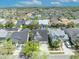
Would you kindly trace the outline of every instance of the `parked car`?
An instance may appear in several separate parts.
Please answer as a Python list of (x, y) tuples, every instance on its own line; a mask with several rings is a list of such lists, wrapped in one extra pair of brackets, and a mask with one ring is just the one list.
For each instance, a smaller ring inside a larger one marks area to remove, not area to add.
[(71, 45), (69, 41), (65, 41), (65, 44), (67, 48), (71, 48)]

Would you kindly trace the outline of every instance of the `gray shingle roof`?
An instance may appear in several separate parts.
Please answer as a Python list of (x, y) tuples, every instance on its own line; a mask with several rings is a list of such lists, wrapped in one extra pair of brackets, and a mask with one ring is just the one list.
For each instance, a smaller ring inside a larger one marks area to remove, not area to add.
[(31, 24), (33, 20), (18, 20), (16, 24), (17, 27), (23, 25), (23, 24), (26, 25), (30, 25)]
[(21, 31), (25, 32), (28, 32), (29, 30), (30, 29), (26, 28)]
[(66, 35), (64, 31), (59, 28), (60, 29), (55, 29), (49, 28), (48, 30), (50, 34), (51, 35), (49, 35), (52, 40), (54, 40), (60, 38), (64, 40), (68, 40), (69, 39), (67, 35)]
[(15, 42), (16, 44), (16, 42), (23, 43), (27, 41), (28, 39), (29, 31), (27, 29), (26, 31), (16, 32), (13, 33), (11, 37), (14, 43)]
[(74, 43), (72, 42), (76, 40), (79, 41), (79, 29), (77, 28), (71, 28), (69, 29), (65, 29), (65, 31), (68, 35), (69, 36), (72, 43)]
[(37, 29), (33, 31), (33, 34), (34, 40), (39, 41), (48, 41), (48, 34), (46, 30), (39, 30)]
[(18, 20), (16, 26), (19, 26), (25, 24), (26, 20)]
[(5, 28), (6, 31), (18, 31), (18, 28)]

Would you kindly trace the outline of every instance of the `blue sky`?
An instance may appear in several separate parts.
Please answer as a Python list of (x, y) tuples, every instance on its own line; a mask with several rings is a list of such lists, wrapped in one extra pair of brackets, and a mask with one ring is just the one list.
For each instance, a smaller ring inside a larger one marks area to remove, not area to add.
[(79, 0), (0, 0), (0, 7), (40, 7), (38, 6), (42, 7), (46, 7), (51, 6), (49, 7), (56, 6), (79, 6)]

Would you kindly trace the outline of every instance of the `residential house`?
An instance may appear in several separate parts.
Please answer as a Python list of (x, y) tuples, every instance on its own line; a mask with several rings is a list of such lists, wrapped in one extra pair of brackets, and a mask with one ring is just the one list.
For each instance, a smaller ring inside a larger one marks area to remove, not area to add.
[(67, 35), (68, 33), (69, 39), (69, 40), (71, 43), (75, 45), (76, 40), (78, 43), (79, 41), (79, 28), (68, 28), (70, 29), (66, 29), (64, 30)]
[(38, 20), (39, 26), (43, 29), (47, 27), (48, 25), (49, 27), (49, 20), (47, 19), (45, 20)]
[(29, 30), (27, 29), (22, 30), (24, 31), (17, 32), (13, 32), (13, 35), (12, 33), (11, 38), (14, 43), (18, 43), (21, 44), (27, 42), (29, 38)]
[(22, 25), (25, 25), (26, 20), (22, 19), (23, 20), (18, 20), (16, 24), (16, 27), (18, 27)]
[(16, 24), (16, 27), (18, 27), (22, 25), (27, 25), (31, 24), (32, 20), (26, 20), (22, 19), (24, 20), (18, 20)]
[(0, 41), (10, 37), (11, 34), (12, 33), (3, 29), (0, 29)]
[(56, 39), (63, 39), (61, 40), (65, 41), (69, 39), (67, 34), (65, 34), (65, 32), (59, 28), (60, 29), (56, 29), (48, 28), (50, 40), (51, 38), (54, 42)]
[(33, 38), (34, 40), (39, 42), (42, 43), (47, 43), (48, 41), (48, 34), (46, 30), (35, 29), (37, 30), (33, 30)]

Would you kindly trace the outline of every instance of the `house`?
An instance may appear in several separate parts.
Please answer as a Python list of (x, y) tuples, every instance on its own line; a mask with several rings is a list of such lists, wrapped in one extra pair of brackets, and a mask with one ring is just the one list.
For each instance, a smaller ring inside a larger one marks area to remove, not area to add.
[(21, 19), (23, 20), (18, 20), (16, 24), (16, 27), (18, 27), (22, 25), (27, 25), (31, 24), (32, 20), (27, 20)]
[(48, 26), (49, 24), (49, 20), (47, 19), (45, 20), (38, 20), (39, 25)]
[(2, 40), (10, 37), (11, 34), (12, 33), (3, 29), (0, 29), (0, 40)]
[(22, 25), (24, 25), (26, 20), (22, 19), (23, 20), (18, 20), (16, 24), (17, 28), (18, 27)]
[(26, 20), (25, 23), (26, 25), (30, 25), (32, 22), (32, 20)]
[(48, 28), (49, 24), (49, 20), (47, 19), (43, 20), (38, 20), (38, 23), (41, 29), (46, 29), (47, 26)]
[(56, 39), (63, 39), (61, 40), (65, 41), (69, 39), (67, 34), (65, 34), (64, 30), (59, 29), (61, 28), (55, 29), (57, 28), (51, 29), (53, 28), (48, 28), (50, 40), (51, 38), (54, 42)]
[(46, 30), (35, 29), (37, 30), (33, 30), (33, 38), (34, 40), (39, 42), (42, 43), (47, 43), (48, 41), (48, 34)]
[(75, 41), (79, 42), (79, 28), (68, 28), (70, 29), (66, 29), (64, 30), (67, 35), (68, 33), (69, 39), (69, 41), (73, 44), (75, 45)]
[(11, 36), (11, 38), (14, 43), (18, 43), (21, 44), (28, 41), (29, 37), (29, 30), (27, 29), (22, 30), (24, 31), (17, 32), (13, 32)]

